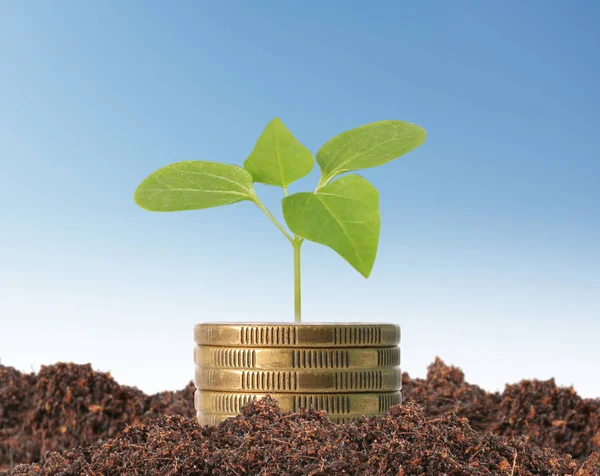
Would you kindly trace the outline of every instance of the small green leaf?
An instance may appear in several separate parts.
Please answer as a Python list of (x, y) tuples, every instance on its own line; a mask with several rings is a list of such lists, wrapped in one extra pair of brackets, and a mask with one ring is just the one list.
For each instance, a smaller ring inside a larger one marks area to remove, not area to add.
[(336, 176), (346, 172), (369, 168), (381, 165), (391, 161), (413, 150), (423, 144), (427, 132), (419, 126), (406, 122), (394, 120), (385, 120), (364, 125), (339, 134), (324, 144), (317, 153), (317, 161), (321, 170), (321, 179), (319, 183), (319, 188), (323, 186)]
[(297, 193), (283, 199), (283, 212), (285, 220), (292, 232), (311, 241), (325, 245), (333, 249), (366, 278), (370, 275), (376, 257), (380, 228), (379, 199), (377, 190), (365, 179), (357, 175), (347, 175), (323, 187), (315, 193)]
[(137, 188), (134, 197), (136, 203), (145, 210), (166, 212), (202, 209), (226, 205), (245, 200), (254, 200), (255, 195), (252, 186), (252, 178), (249, 172), (240, 167), (221, 163), (198, 161), (183, 161), (166, 166), (157, 170), (148, 176)]
[(286, 127), (280, 119), (275, 118), (266, 126), (249, 157), (244, 163), (244, 168), (251, 173), (255, 182), (283, 187), (287, 187), (291, 183), (309, 174), (314, 166), (314, 159), (312, 153), (298, 141)]

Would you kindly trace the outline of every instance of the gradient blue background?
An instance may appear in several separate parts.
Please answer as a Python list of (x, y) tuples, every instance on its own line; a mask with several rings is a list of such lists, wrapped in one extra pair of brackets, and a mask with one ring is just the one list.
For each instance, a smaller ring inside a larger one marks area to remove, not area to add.
[[(96, 369), (111, 371), (117, 380), (150, 392), (183, 387), (192, 377), (193, 323), (210, 320), (293, 321), (292, 247), (250, 202), (205, 211), (165, 214), (147, 213), (133, 203), (133, 191), (148, 173), (171, 162), (193, 159), (242, 164), (268, 120), (278, 116), (313, 153), (329, 138), (349, 128), (383, 119), (402, 119), (422, 125), (429, 132), (425, 146), (397, 161), (363, 173), (381, 192), (382, 229), (378, 256), (371, 278), (365, 280), (330, 249), (309, 243), (303, 248), (304, 321), (381, 321), (402, 325), (403, 370), (420, 377), (436, 355), (464, 369), (469, 380), (493, 391), (522, 378), (554, 378), (587, 396), (600, 396), (600, 380), (592, 376), (600, 366), (600, 77), (599, 4), (596, 0), (508, 2), (451, 1), (397, 2), (243, 2), (0, 2), (0, 159), (1, 163), (0, 356), (2, 363), (26, 370), (59, 361), (91, 362)], [(281, 191), (258, 185), (258, 193), (279, 218)], [(318, 168), (290, 191), (311, 190), (318, 180)]]

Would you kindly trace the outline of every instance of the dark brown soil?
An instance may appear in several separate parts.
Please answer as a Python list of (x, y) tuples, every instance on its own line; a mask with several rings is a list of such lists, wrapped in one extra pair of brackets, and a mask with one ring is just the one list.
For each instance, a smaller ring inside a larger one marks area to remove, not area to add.
[(130, 424), (135, 424), (158, 416), (179, 414), (187, 416), (193, 416), (193, 384), (188, 385), (184, 390), (176, 393), (166, 392), (149, 397), (135, 388), (120, 385), (107, 373), (95, 372), (90, 365), (60, 364), (42, 367), (37, 375), (21, 373), (9, 367), (0, 366), (0, 468), (23, 462), (38, 461), (47, 450), (66, 450), (79, 445), (90, 445), (98, 440), (115, 437)]
[(567, 453), (580, 460), (588, 456), (595, 450), (600, 450), (600, 399), (583, 399), (571, 388), (557, 387), (553, 379), (546, 381), (524, 380), (514, 385), (506, 385), (504, 393), (488, 393), (476, 386), (465, 382), (463, 372), (456, 367), (448, 366), (438, 358), (429, 366), (426, 380), (412, 379), (406, 374), (403, 375), (403, 393), (407, 401), (415, 401), (424, 407), (425, 413), (429, 416), (436, 416), (455, 411), (458, 416), (468, 418), (472, 428), (481, 431), (489, 431), (500, 436), (522, 436), (527, 440), (540, 446), (553, 448), (562, 453)]
[(428, 368), (426, 379), (411, 379), (407, 373), (403, 373), (403, 393), (404, 401), (414, 401), (421, 405), (428, 416), (433, 417), (455, 412), (459, 417), (465, 417), (469, 419), (471, 427), (477, 430), (488, 430), (496, 420), (497, 411), (501, 402), (501, 396), (496, 393), (489, 393), (477, 386), (465, 382), (464, 375), (460, 369), (452, 366), (447, 366), (441, 359), (437, 358)]
[(592, 455), (584, 466), (549, 449), (543, 449), (519, 439), (509, 440), (471, 429), (466, 418), (449, 415), (433, 418), (427, 417), (420, 406), (412, 403), (395, 407), (382, 417), (364, 418), (357, 423), (338, 425), (331, 423), (324, 412), (312, 410), (282, 414), (276, 402), (269, 397), (246, 405), (242, 414), (215, 427), (201, 429), (195, 420), (176, 416), (162, 417), (141, 425), (129, 427), (116, 438), (63, 453), (49, 453), (40, 464), (18, 466), (11, 474), (18, 475), (52, 474), (71, 475), (314, 475), (346, 474), (351, 475), (553, 475), (574, 474), (588, 476), (600, 474), (600, 465), (597, 454)]
[(600, 400), (581, 399), (571, 388), (558, 388), (553, 381), (527, 381), (507, 386), (503, 393), (492, 394), (465, 382), (463, 372), (437, 359), (429, 368), (426, 379), (413, 379), (403, 374), (403, 391), (407, 404), (393, 409), (387, 416), (368, 419), (349, 425), (332, 425), (318, 412), (281, 415), (273, 401), (247, 407), (247, 413), (216, 428), (200, 429), (193, 418), (193, 386), (190, 382), (184, 390), (148, 396), (136, 389), (117, 384), (109, 374), (93, 371), (90, 365), (59, 364), (45, 367), (36, 375), (20, 373), (11, 368), (0, 366), (0, 468), (39, 460), (46, 451), (63, 451), (62, 455), (50, 452), (39, 465), (20, 466), (14, 474), (240, 474), (435, 474), (574, 474), (587, 457), (586, 463), (576, 475), (600, 475), (600, 457), (592, 451), (600, 449)]

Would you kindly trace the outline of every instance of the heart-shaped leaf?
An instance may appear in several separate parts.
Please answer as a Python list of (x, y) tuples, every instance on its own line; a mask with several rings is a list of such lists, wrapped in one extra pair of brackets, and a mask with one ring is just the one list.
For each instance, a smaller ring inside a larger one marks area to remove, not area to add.
[(347, 175), (323, 187), (314, 193), (297, 193), (283, 199), (283, 211), (284, 217), (291, 231), (299, 236), (332, 248), (366, 278), (370, 275), (376, 257), (380, 227), (379, 199), (377, 190), (365, 179), (357, 175)]
[(183, 161), (166, 166), (157, 170), (144, 179), (136, 190), (134, 197), (136, 203), (145, 210), (166, 212), (202, 209), (226, 205), (245, 200), (254, 200), (255, 196), (250, 173), (240, 167), (226, 164), (200, 161)]
[(419, 126), (407, 122), (395, 120), (385, 120), (364, 125), (339, 134), (324, 144), (317, 153), (317, 161), (321, 170), (321, 178), (318, 188), (324, 186), (336, 176), (346, 172), (369, 168), (381, 165), (393, 160), (417, 148), (425, 141), (426, 131)]
[(298, 141), (286, 127), (280, 119), (274, 118), (265, 128), (258, 140), (252, 152), (244, 163), (244, 168), (251, 173), (255, 182), (283, 187), (287, 187), (291, 183), (309, 174), (314, 166), (314, 159), (312, 153)]

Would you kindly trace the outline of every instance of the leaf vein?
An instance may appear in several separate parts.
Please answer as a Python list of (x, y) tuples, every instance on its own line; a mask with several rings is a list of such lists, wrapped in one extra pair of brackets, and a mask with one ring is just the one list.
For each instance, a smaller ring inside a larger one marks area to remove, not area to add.
[(338, 224), (346, 236), (352, 247), (357, 258), (361, 265), (361, 267), (365, 265), (363, 261), (362, 258), (358, 252), (357, 246), (351, 236), (346, 229), (343, 223), (332, 211), (327, 205), (324, 200), (319, 197), (317, 197), (322, 204), (327, 210)]
[(177, 188), (168, 187), (168, 190), (161, 189), (147, 188), (144, 189), (144, 192), (168, 193), (171, 192), (186, 192), (207, 193), (211, 193), (226, 194), (237, 195), (249, 198), (245, 193), (234, 191), (213, 190), (199, 189)]
[(186, 171), (182, 171), (182, 173), (187, 174), (197, 175), (201, 175), (215, 178), (220, 179), (233, 184), (237, 186), (248, 193), (250, 195), (252, 194), (250, 189), (243, 186), (241, 183), (222, 176), (205, 172)]
[(349, 157), (341, 163), (340, 163), (336, 169), (338, 172), (342, 170), (344, 166), (353, 160), (358, 158), (365, 154), (366, 154), (388, 143), (397, 139), (397, 137), (392, 137), (369, 148)]

